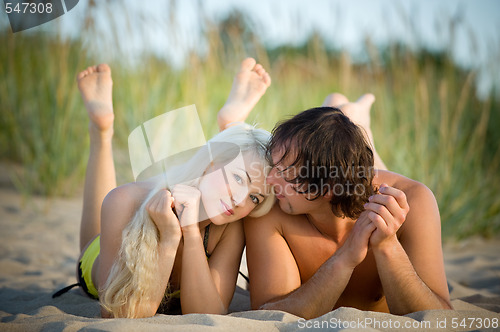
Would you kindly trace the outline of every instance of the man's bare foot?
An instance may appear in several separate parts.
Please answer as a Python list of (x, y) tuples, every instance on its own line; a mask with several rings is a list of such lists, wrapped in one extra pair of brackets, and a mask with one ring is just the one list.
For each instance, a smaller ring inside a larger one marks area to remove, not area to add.
[(77, 82), (89, 116), (90, 122), (90, 128), (101, 133), (108, 133), (112, 135), (114, 117), (112, 101), (112, 87), (111, 68), (106, 64), (99, 64), (101, 65), (88, 67), (77, 75)]
[(374, 95), (369, 93), (363, 95), (355, 102), (351, 102), (343, 95), (339, 93), (332, 93), (326, 97), (322, 105), (323, 106), (327, 106), (339, 108), (351, 121), (363, 129), (368, 140), (373, 149), (375, 162), (375, 168), (380, 169), (388, 169), (376, 151), (373, 135), (371, 128), (370, 119), (371, 118), (370, 113), (371, 107), (375, 99)]
[(253, 58), (247, 58), (242, 63), (239, 71), (234, 79), (230, 94), (225, 104), (219, 112), (217, 118), (220, 130), (223, 130), (229, 124), (235, 122), (244, 122), (253, 108), (263, 95), (271, 83), (271, 79), (269, 75), (261, 65), (256, 63)]
[[(339, 93), (332, 93), (326, 97), (324, 103), (323, 101), (323, 106), (328, 106), (340, 108), (343, 112), (351, 121), (364, 129), (371, 136), (370, 117), (370, 110), (372, 105), (375, 100), (374, 95), (369, 93), (363, 95), (355, 102), (351, 102), (343, 95)], [(372, 138), (370, 137), (371, 143), (373, 144)]]

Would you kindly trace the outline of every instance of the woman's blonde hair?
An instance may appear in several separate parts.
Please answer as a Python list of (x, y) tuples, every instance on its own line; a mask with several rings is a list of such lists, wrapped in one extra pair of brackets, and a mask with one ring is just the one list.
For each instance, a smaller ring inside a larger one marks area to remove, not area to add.
[[(270, 168), (266, 161), (266, 150), (270, 137), (270, 133), (262, 129), (258, 129), (247, 124), (242, 123), (228, 128), (215, 136), (187, 162), (166, 172), (159, 184), (148, 195), (132, 219), (123, 231), (121, 247), (117, 258), (112, 267), (106, 282), (101, 290), (101, 305), (116, 317), (123, 317), (132, 318), (140, 316), (138, 309), (141, 302), (147, 300), (147, 295), (156, 292), (152, 288), (159, 275), (158, 265), (154, 263), (158, 260), (158, 248), (159, 234), (156, 226), (145, 209), (148, 202), (160, 189), (171, 188), (174, 184), (181, 183), (189, 184), (197, 187), (199, 179), (210, 166), (212, 162), (223, 164), (234, 157), (234, 151), (229, 151), (228, 146), (237, 146), (240, 152), (253, 152), (261, 161), (263, 166), (262, 171), (265, 176), (269, 172)], [(249, 215), (253, 217), (262, 216), (270, 210), (274, 203), (274, 196), (269, 188), (268, 193), (263, 201)]]

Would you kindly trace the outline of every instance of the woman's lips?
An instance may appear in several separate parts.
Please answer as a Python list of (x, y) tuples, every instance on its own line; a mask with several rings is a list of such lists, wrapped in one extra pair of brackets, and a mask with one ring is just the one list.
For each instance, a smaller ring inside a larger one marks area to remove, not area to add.
[(221, 203), (225, 214), (229, 216), (233, 215), (234, 213), (234, 212), (224, 201), (220, 200)]

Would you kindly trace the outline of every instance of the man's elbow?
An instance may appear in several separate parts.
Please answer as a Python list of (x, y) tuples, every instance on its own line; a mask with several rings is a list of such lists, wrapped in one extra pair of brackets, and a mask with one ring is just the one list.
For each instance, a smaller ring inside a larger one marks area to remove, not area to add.
[(449, 299), (447, 300), (441, 300), (442, 308), (442, 309), (447, 310), (454, 310), (453, 306), (452, 305), (450, 300)]
[(287, 312), (296, 316), (303, 318), (307, 320), (316, 318), (323, 315), (313, 310), (310, 306), (304, 305), (287, 305), (286, 301), (278, 301), (276, 302), (269, 302), (262, 305), (257, 309), (262, 310), (277, 310)]

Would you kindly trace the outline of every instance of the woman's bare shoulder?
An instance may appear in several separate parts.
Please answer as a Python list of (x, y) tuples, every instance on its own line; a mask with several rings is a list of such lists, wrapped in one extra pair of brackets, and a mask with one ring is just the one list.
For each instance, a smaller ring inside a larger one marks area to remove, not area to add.
[(108, 203), (115, 204), (117, 203), (121, 205), (125, 204), (129, 204), (138, 205), (136, 203), (141, 203), (146, 198), (149, 193), (154, 187), (151, 183), (143, 182), (132, 182), (119, 186), (115, 188), (109, 192), (105, 199), (104, 204)]
[(133, 182), (115, 188), (108, 193), (103, 202), (102, 211), (101, 225), (104, 229), (108, 225), (115, 225), (111, 228), (117, 227), (120, 229), (124, 227), (128, 223), (147, 197), (149, 193), (154, 187), (149, 184), (138, 182)]

